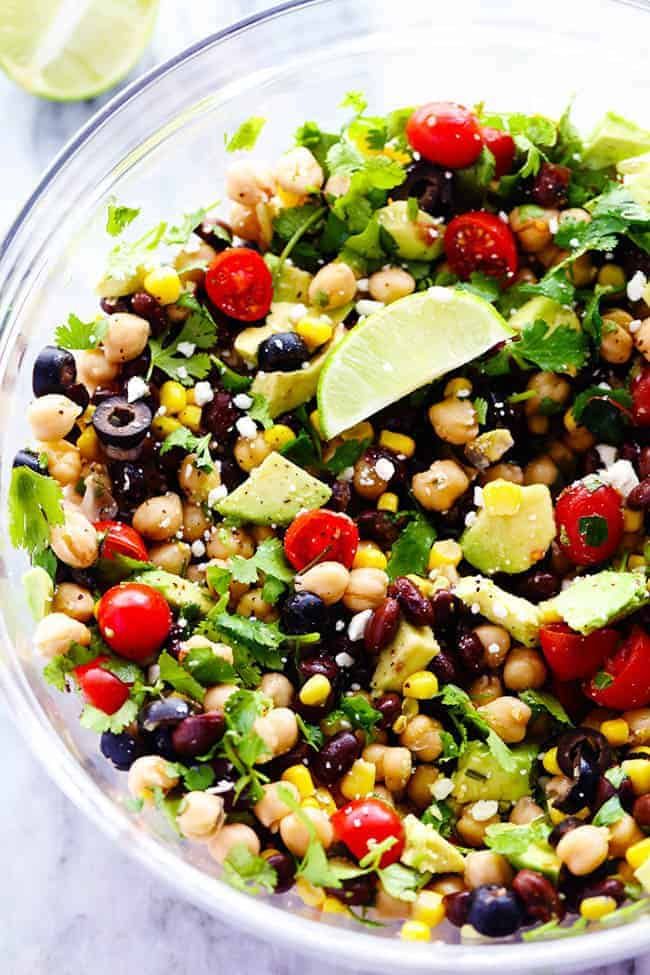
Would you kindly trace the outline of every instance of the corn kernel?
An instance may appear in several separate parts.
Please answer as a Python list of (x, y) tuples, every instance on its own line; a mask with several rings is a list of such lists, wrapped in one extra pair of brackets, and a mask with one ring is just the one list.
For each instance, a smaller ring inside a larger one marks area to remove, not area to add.
[(407, 574), (406, 578), (414, 584), (423, 595), (428, 597), (432, 595), (435, 589), (430, 579), (411, 573), (412, 574)]
[(181, 424), (190, 429), (193, 433), (198, 434), (201, 429), (201, 422), (202, 412), (201, 407), (194, 405), (188, 405), (178, 413), (177, 417)]
[(182, 424), (174, 417), (164, 415), (155, 417), (152, 423), (152, 431), (155, 437), (160, 440), (164, 439), (176, 430), (181, 428)]
[(307, 316), (298, 321), (295, 327), (295, 332), (303, 338), (309, 350), (313, 351), (330, 340), (333, 332), (333, 327), (330, 319), (325, 316)]
[(306, 905), (315, 908), (319, 907), (324, 903), (326, 896), (322, 888), (317, 887), (313, 885), (302, 876), (296, 880), (294, 889), (298, 895)]
[(516, 514), (521, 506), (522, 494), (522, 486), (502, 479), (498, 479), (487, 483), (483, 489), (483, 499), (487, 513), (492, 516), (507, 516)]
[(549, 804), (548, 809), (548, 813), (550, 821), (553, 825), (557, 825), (562, 822), (567, 818), (567, 814), (563, 813), (554, 806)]
[(428, 569), (431, 570), (450, 565), (457, 566), (460, 562), (462, 558), (462, 550), (460, 545), (455, 541), (450, 539), (448, 540), (438, 541), (434, 543), (429, 554)]
[(419, 714), (419, 707), (418, 700), (412, 697), (407, 697), (403, 699), (401, 707), (401, 713), (409, 720), (415, 717)]
[(87, 460), (92, 461), (99, 461), (102, 456), (100, 443), (95, 430), (93, 426), (89, 424), (79, 436), (76, 445), (82, 457)]
[(583, 899), (580, 903), (580, 915), (590, 921), (597, 921), (611, 913), (617, 908), (617, 902), (613, 897), (607, 896), (591, 896)]
[(187, 404), (191, 405), (195, 405), (195, 391), (193, 387), (185, 389)]
[(373, 440), (375, 435), (373, 426), (367, 421), (363, 421), (345, 430), (341, 434), (341, 439), (345, 441), (350, 440), (364, 440), (368, 439)]
[(358, 547), (354, 557), (353, 564), (353, 569), (368, 568), (375, 568), (383, 570), (386, 568), (388, 560), (384, 554), (377, 545), (371, 542), (361, 542)]
[(172, 304), (176, 302), (180, 296), (182, 289), (182, 284), (179, 276), (174, 268), (162, 266), (149, 271), (144, 280), (144, 287), (146, 291), (164, 305)]
[(329, 790), (322, 788), (318, 788), (314, 794), (314, 798), (317, 803), (319, 808), (325, 811), (328, 815), (332, 815), (337, 809), (336, 804)]
[(645, 759), (630, 759), (622, 761), (622, 769), (631, 781), (636, 795), (643, 795), (650, 792), (650, 761)]
[(276, 195), (284, 208), (292, 208), (297, 206), (304, 201), (304, 197), (300, 194), (286, 190), (279, 186), (276, 189)]
[(643, 555), (631, 554), (628, 559), (628, 568), (631, 570), (645, 568), (647, 563), (646, 559)]
[(326, 913), (341, 914), (348, 914), (348, 908), (337, 898), (333, 896), (327, 896), (321, 906), (321, 910)]
[(623, 521), (624, 531), (628, 533), (634, 533), (642, 529), (644, 522), (644, 515), (642, 511), (623, 507)]
[(319, 674), (315, 674), (307, 680), (301, 689), (299, 694), (300, 702), (306, 706), (319, 706), (325, 703), (332, 690), (331, 684), (329, 680), (325, 675)]
[(377, 503), (377, 509), (396, 513), (399, 508), (399, 500), (396, 494), (389, 492), (385, 492), (379, 496)]
[(413, 920), (407, 920), (402, 925), (400, 931), (400, 938), (403, 940), (429, 942), (431, 935), (431, 930), (428, 924), (421, 921)]
[(412, 910), (412, 919), (425, 924), (432, 928), (436, 926), (444, 920), (445, 916), (445, 911), (443, 901), (443, 895), (435, 891), (429, 890), (422, 890), (416, 897)]
[(324, 439), (320, 423), (319, 411), (316, 409), (309, 415), (309, 419), (312, 427), (322, 441)]
[(407, 728), (408, 720), (406, 716), (402, 714), (397, 718), (392, 727), (392, 731), (396, 734), (400, 734)]
[(303, 765), (294, 765), (287, 768), (281, 776), (282, 780), (293, 784), (297, 789), (302, 800), (314, 794), (315, 788), (313, 780), (310, 771)]
[(300, 802), (300, 806), (303, 808), (321, 809), (321, 806), (317, 799), (313, 795), (307, 797)]
[(389, 450), (399, 456), (403, 456), (407, 458), (411, 458), (415, 452), (416, 444), (413, 438), (402, 434), (387, 430), (381, 430), (379, 438), (379, 445)]
[(632, 868), (636, 870), (650, 858), (650, 836), (634, 844), (628, 848), (625, 854), (625, 859)]
[(419, 700), (428, 700), (433, 698), (438, 692), (439, 687), (438, 680), (435, 674), (424, 670), (415, 672), (411, 675), (403, 682), (402, 691), (404, 697)]
[(184, 387), (178, 382), (169, 380), (163, 383), (160, 389), (160, 405), (164, 406), (167, 413), (174, 415), (180, 413), (187, 405), (187, 393)]
[(444, 389), (444, 397), (455, 397), (466, 398), (472, 393), (472, 384), (468, 379), (461, 377), (457, 377), (448, 381)]
[(600, 726), (600, 731), (606, 738), (610, 745), (615, 747), (619, 747), (623, 745), (628, 741), (630, 730), (629, 726), (625, 720), (621, 718), (603, 722)]
[(551, 775), (561, 775), (563, 774), (558, 764), (557, 757), (557, 747), (554, 747), (545, 752), (542, 763), (545, 770)]
[(289, 426), (282, 424), (276, 424), (264, 431), (263, 435), (266, 442), (274, 450), (279, 450), (297, 438), (293, 431)]
[(350, 769), (341, 779), (339, 788), (344, 797), (351, 800), (364, 797), (373, 791), (375, 785), (376, 771), (376, 766), (371, 762), (366, 761), (362, 759), (357, 759), (353, 764)]
[(569, 433), (575, 432), (578, 426), (577, 422), (570, 408), (565, 412), (563, 420), (565, 428)]

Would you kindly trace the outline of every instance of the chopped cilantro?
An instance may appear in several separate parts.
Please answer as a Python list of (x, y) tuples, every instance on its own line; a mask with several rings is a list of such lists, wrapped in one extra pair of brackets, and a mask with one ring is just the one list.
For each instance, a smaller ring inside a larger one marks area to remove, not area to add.
[(479, 272), (472, 272), (469, 281), (460, 282), (457, 286), (460, 290), (466, 291), (476, 295), (491, 303), (493, 303), (499, 299), (501, 293), (497, 279)]
[(432, 826), (445, 838), (451, 835), (453, 831), (456, 819), (453, 809), (445, 800), (434, 800), (421, 816), (421, 819), (424, 824)]
[(179, 353), (179, 347), (187, 346), (205, 350), (215, 345), (217, 338), (217, 326), (209, 312), (191, 296), (182, 296), (179, 303), (192, 309), (192, 313), (185, 322), (179, 334), (168, 345), (163, 345), (163, 339), (151, 339), (149, 344), (151, 353), (151, 361), (147, 375), (149, 380), (154, 368), (159, 368), (173, 379), (187, 386), (192, 385), (194, 379), (203, 379), (208, 375), (211, 365), (210, 356), (205, 352), (194, 352), (188, 356)]
[(43, 676), (46, 682), (50, 684), (60, 691), (66, 691), (66, 678), (76, 667), (87, 663), (94, 659), (96, 654), (93, 649), (73, 643), (67, 653), (55, 655), (43, 668)]
[(319, 465), (319, 458), (311, 436), (303, 429), (298, 434), (296, 438), (283, 446), (280, 450), (281, 454), (300, 466), (307, 468), (311, 467), (315, 467)]
[(260, 424), (264, 429), (268, 429), (273, 426), (274, 421), (269, 412), (269, 404), (267, 399), (263, 394), (255, 393), (251, 396), (253, 401), (247, 412), (249, 417)]
[(134, 277), (143, 266), (150, 262), (152, 252), (157, 248), (164, 236), (167, 226), (166, 222), (161, 222), (134, 241), (122, 241), (114, 246), (108, 256), (105, 277), (110, 280), (122, 281)]
[(196, 456), (195, 465), (200, 471), (211, 472), (214, 467), (209, 448), (212, 437), (210, 433), (202, 437), (196, 437), (187, 427), (179, 427), (167, 436), (161, 446), (159, 454), (163, 455), (176, 447), (179, 447)]
[(222, 740), (222, 747), (224, 755), (235, 767), (240, 775), (234, 790), (238, 797), (245, 788), (253, 803), (263, 797), (262, 783), (268, 781), (266, 776), (256, 767), (257, 760), (265, 753), (267, 746), (263, 740), (253, 729), (254, 721), (263, 715), (267, 708), (268, 700), (258, 691), (239, 689), (230, 695), (225, 706), (226, 731)]
[(346, 93), (339, 106), (341, 108), (352, 108), (356, 115), (362, 115), (365, 111), (368, 104), (367, 100), (362, 92), (357, 90), (353, 90)]
[(234, 134), (226, 143), (226, 151), (230, 153), (239, 150), (251, 151), (255, 146), (260, 134), (266, 123), (266, 118), (257, 116), (252, 116), (242, 123)]
[(160, 680), (170, 685), (182, 694), (200, 702), (204, 699), (205, 691), (199, 682), (179, 663), (169, 654), (165, 650), (158, 659), (158, 665), (160, 669)]
[(273, 893), (277, 882), (277, 872), (264, 857), (254, 854), (242, 843), (233, 846), (224, 861), (223, 868), (223, 877), (232, 887), (250, 894), (258, 894), (264, 892)]
[(580, 517), (578, 523), (578, 531), (586, 545), (597, 547), (603, 544), (608, 539), (608, 524), (606, 518), (598, 515)]
[(480, 397), (476, 397), (473, 401), (473, 405), (479, 425), (483, 425), (486, 423), (488, 404), (484, 398)]
[(298, 726), (304, 738), (310, 746), (317, 751), (321, 749), (325, 741), (325, 737), (319, 726), (308, 723), (297, 713), (296, 718)]
[(606, 689), (608, 687), (614, 682), (614, 677), (605, 671), (598, 671), (593, 678), (594, 687), (600, 690)]
[(301, 126), (297, 130), (294, 137), (297, 145), (308, 147), (323, 169), (326, 168), (326, 159), (328, 151), (335, 143), (339, 141), (339, 136), (331, 133), (323, 132), (315, 121), (307, 121)]
[(601, 386), (590, 386), (577, 396), (572, 407), (572, 413), (576, 420), (588, 429), (597, 437), (599, 442), (617, 445), (623, 441), (630, 418), (628, 411), (632, 405), (632, 399), (628, 390), (624, 388), (613, 389)]
[(626, 814), (622, 807), (618, 796), (614, 795), (603, 804), (598, 810), (592, 821), (593, 826), (610, 826), (617, 822)]
[(100, 320), (93, 320), (89, 322), (84, 322), (71, 312), (66, 325), (60, 325), (55, 332), (55, 341), (59, 347), (70, 350), (87, 350), (97, 348), (107, 331), (107, 322)]
[[(442, 689), (439, 696), (443, 705), (449, 709), (450, 717), (456, 724), (464, 729), (469, 726), (478, 731), (480, 735), (485, 736), (485, 741), (490, 751), (500, 766), (506, 771), (514, 771), (515, 765), (511, 751), (499, 736), (491, 729), (486, 721), (475, 709), (468, 694), (460, 688), (453, 684), (447, 684)], [(466, 739), (467, 733), (465, 729), (463, 734)]]
[(520, 699), (531, 708), (534, 713), (547, 713), (556, 721), (561, 724), (573, 725), (565, 710), (557, 699), (550, 694), (542, 691), (527, 690), (520, 694)]
[(182, 665), (198, 683), (206, 687), (224, 683), (236, 683), (238, 679), (234, 667), (226, 660), (214, 653), (210, 647), (197, 646), (192, 648), (184, 659)]
[(125, 701), (118, 711), (109, 715), (86, 702), (80, 718), (80, 725), (99, 734), (109, 731), (115, 734), (119, 734), (136, 719), (139, 708), (138, 702), (131, 697)]
[(236, 393), (243, 392), (249, 389), (252, 383), (252, 379), (233, 370), (215, 355), (211, 355), (211, 361), (219, 373), (222, 384), (225, 390)]
[(483, 371), (488, 375), (501, 375), (509, 371), (509, 359), (514, 360), (520, 367), (525, 369), (534, 366), (550, 371), (575, 373), (583, 367), (587, 358), (587, 340), (584, 333), (567, 325), (559, 325), (552, 330), (544, 321), (538, 320), (524, 327), (519, 338), (506, 344), (497, 354), (487, 359), (483, 366)]
[[(287, 584), (292, 581), (295, 574), (285, 559), (282, 542), (277, 537), (263, 540), (258, 547), (254, 555), (248, 559), (238, 556), (231, 557), (229, 565), (233, 580), (248, 584), (256, 584), (258, 577), (258, 572), (262, 572), (265, 577), (263, 598), (267, 601), (274, 603), (284, 590)], [(267, 599), (269, 595), (273, 595), (274, 599)]]
[(338, 475), (348, 468), (354, 465), (370, 443), (370, 439), (358, 440), (353, 439), (344, 441), (335, 451), (331, 458), (322, 465), (325, 470), (334, 475)]
[(410, 521), (392, 547), (386, 570), (391, 580), (401, 576), (414, 573), (420, 575), (426, 572), (429, 554), (432, 545), (436, 538), (436, 531), (427, 518), (421, 512), (413, 512), (410, 517)]
[(376, 729), (376, 724), (382, 720), (382, 715), (363, 695), (357, 694), (340, 697), (339, 709), (350, 722), (353, 727), (361, 729), (371, 736)]
[(216, 204), (211, 204), (209, 208), (201, 208), (184, 214), (178, 223), (169, 227), (166, 232), (164, 239), (166, 244), (183, 246), (187, 244), (192, 234), (201, 224), (204, 220), (209, 209)]
[(113, 199), (108, 203), (107, 214), (106, 230), (109, 235), (114, 237), (118, 236), (137, 218), (140, 213), (140, 208), (132, 208), (122, 205), (117, 205)]
[(52, 477), (37, 473), (25, 466), (13, 468), (8, 498), (9, 516), (9, 535), (13, 546), (24, 549), (32, 556), (45, 550), (49, 546), (51, 526), (64, 523), (64, 514), (62, 506), (63, 496), (61, 487)]
[(217, 631), (221, 633), (228, 643), (231, 639), (245, 647), (259, 664), (270, 669), (282, 669), (283, 663), (279, 650), (286, 637), (279, 629), (277, 623), (269, 624), (251, 617), (247, 618), (222, 612), (215, 616), (211, 622)]

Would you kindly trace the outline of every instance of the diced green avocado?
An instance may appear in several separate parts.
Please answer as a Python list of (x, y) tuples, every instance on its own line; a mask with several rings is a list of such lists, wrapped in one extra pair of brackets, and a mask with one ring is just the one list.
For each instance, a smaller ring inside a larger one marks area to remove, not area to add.
[(413, 219), (410, 214), (407, 201), (400, 200), (391, 203), (376, 212), (380, 224), (393, 240), (397, 249), (397, 256), (406, 260), (431, 261), (442, 254), (443, 244), (444, 228), (424, 211), (419, 210)]
[(544, 838), (544, 832), (535, 829), (536, 822), (543, 826), (543, 819), (528, 825), (522, 826), (511, 823), (496, 823), (488, 826), (485, 839), (486, 845), (497, 853), (501, 853), (517, 870), (528, 869), (540, 872), (555, 882), (558, 878), (561, 862), (554, 850)]
[(400, 691), (404, 680), (412, 674), (427, 667), (430, 661), (441, 651), (429, 626), (416, 627), (406, 621), (402, 621), (394, 638), (380, 653), (371, 684), (372, 690), (379, 693), (389, 690)]
[(191, 581), (164, 570), (154, 569), (145, 571), (134, 577), (133, 581), (147, 585), (160, 592), (173, 608), (181, 611), (188, 607), (196, 607), (202, 616), (206, 616), (215, 605), (207, 589)]
[[(266, 339), (273, 335), (283, 332), (294, 332), (296, 322), (296, 302), (283, 301), (274, 303), (266, 320), (266, 324), (262, 326), (253, 326), (242, 330), (234, 340), (234, 349), (248, 365), (256, 365), (259, 346)], [(322, 309), (314, 310), (308, 309), (308, 313), (320, 317), (325, 317), (331, 321), (332, 325), (338, 325), (348, 314), (352, 306), (348, 304), (340, 308), (323, 313)]]
[(292, 410), (313, 398), (316, 394), (320, 374), (329, 350), (345, 335), (345, 328), (341, 325), (332, 339), (309, 363), (306, 368), (287, 372), (276, 371), (268, 373), (258, 372), (252, 385), (251, 392), (262, 394), (266, 399), (269, 412), (272, 418)]
[(312, 278), (311, 274), (286, 261), (282, 262), (280, 268), (280, 257), (269, 253), (265, 257), (265, 261), (274, 275), (274, 302), (293, 302), (308, 303), (308, 291)]
[(552, 299), (542, 296), (532, 298), (519, 308), (508, 320), (508, 324), (519, 333), (525, 326), (540, 320), (546, 323), (549, 329), (553, 330), (561, 325), (567, 325), (576, 330), (580, 330), (580, 322), (575, 312)]
[(540, 621), (538, 607), (524, 598), (513, 595), (497, 585), (491, 580), (481, 576), (462, 577), (454, 589), (454, 593), (469, 607), (478, 607), (477, 611), (492, 622), (503, 627), (519, 642), (527, 646), (537, 646)]
[(464, 858), (457, 847), (444, 838), (433, 826), (423, 823), (414, 814), (409, 814), (402, 820), (405, 831), (405, 848), (400, 858), (402, 863), (419, 871), (436, 874), (443, 873), (463, 873), (465, 865)]
[(527, 570), (544, 556), (555, 536), (556, 530), (552, 500), (549, 489), (546, 485), (534, 484), (521, 487), (521, 499), (518, 509), (512, 514), (493, 514), (486, 505), (479, 509), (475, 520), (465, 531), (460, 540), (464, 558), (477, 569), (490, 575), (496, 572), (511, 574), (519, 573)]
[(604, 570), (596, 574), (577, 578), (556, 596), (539, 605), (540, 619), (546, 622), (562, 620), (572, 629), (585, 635), (619, 620), (650, 603), (650, 596), (644, 571), (624, 572)]
[(646, 859), (634, 872), (635, 877), (646, 892), (650, 893), (650, 859)]
[(634, 123), (613, 112), (608, 112), (597, 125), (586, 142), (581, 161), (588, 169), (602, 169), (616, 164), (623, 160), (650, 150), (650, 131), (643, 129)]
[(617, 170), (623, 177), (623, 184), (638, 205), (650, 208), (650, 152), (625, 160), (617, 165)]
[(515, 802), (522, 797), (530, 795), (532, 768), (538, 753), (538, 747), (534, 745), (522, 745), (511, 747), (510, 751), (514, 762), (513, 771), (506, 771), (492, 754), (485, 743), (473, 740), (466, 747), (459, 759), (457, 769), (453, 776), (453, 797), (460, 803), (468, 803), (484, 800), (508, 801)]
[(217, 510), (224, 516), (255, 524), (269, 524), (288, 525), (300, 511), (319, 508), (323, 506), (332, 494), (329, 487), (278, 453), (274, 452), (265, 458), (261, 465), (253, 470), (246, 481), (216, 505)]
[(41, 566), (36, 566), (23, 573), (22, 582), (28, 606), (33, 617), (37, 621), (43, 619), (51, 610), (54, 587), (53, 581), (48, 573)]

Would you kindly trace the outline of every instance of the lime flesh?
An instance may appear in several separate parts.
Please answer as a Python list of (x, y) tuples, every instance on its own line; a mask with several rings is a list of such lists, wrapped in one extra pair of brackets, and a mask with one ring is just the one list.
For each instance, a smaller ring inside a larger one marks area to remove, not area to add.
[(330, 439), (387, 406), (446, 373), (474, 359), (511, 335), (512, 331), (501, 316), (488, 302), (465, 291), (433, 286), (426, 291), (408, 296), (380, 309), (354, 328), (328, 356), (321, 374), (318, 391), (319, 422), (324, 434)]
[(145, 49), (154, 26), (159, 0), (0, 0), (0, 65), (13, 80), (30, 93), (54, 100), (69, 101), (90, 98), (114, 86), (131, 70)]

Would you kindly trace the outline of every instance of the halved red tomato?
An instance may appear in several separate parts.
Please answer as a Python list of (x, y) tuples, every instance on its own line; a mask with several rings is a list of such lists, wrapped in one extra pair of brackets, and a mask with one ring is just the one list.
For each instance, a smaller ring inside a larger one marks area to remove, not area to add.
[(612, 653), (619, 640), (619, 633), (613, 628), (601, 628), (586, 636), (571, 630), (566, 623), (552, 623), (541, 626), (539, 634), (541, 647), (545, 658), (553, 674), (561, 681), (569, 681), (588, 676), (594, 673), (608, 655)]
[(452, 271), (465, 281), (474, 272), (479, 272), (499, 278), (508, 279), (513, 277), (518, 267), (518, 258), (515, 238), (508, 224), (493, 214), (480, 211), (466, 213), (453, 218), (446, 230), (444, 240), (445, 255)]
[(644, 707), (650, 704), (650, 635), (640, 626), (635, 626), (617, 650), (603, 662), (601, 670), (585, 683), (583, 692), (601, 707), (625, 710)]

